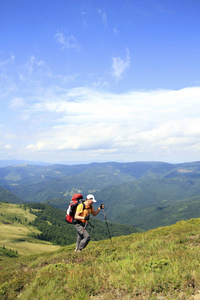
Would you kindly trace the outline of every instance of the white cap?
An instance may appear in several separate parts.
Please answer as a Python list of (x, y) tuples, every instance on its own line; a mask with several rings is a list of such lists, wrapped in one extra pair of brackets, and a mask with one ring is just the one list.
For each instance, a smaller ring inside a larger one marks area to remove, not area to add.
[(89, 199), (87, 200), (92, 200), (92, 202), (97, 202), (92, 194), (88, 194), (90, 195), (87, 195), (86, 200)]

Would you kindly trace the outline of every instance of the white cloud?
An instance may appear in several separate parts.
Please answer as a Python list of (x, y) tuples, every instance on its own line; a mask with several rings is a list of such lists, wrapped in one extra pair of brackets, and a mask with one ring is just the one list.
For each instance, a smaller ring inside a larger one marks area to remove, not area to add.
[(4, 67), (14, 62), (15, 58), (15, 56), (11, 53), (9, 58), (5, 59), (0, 59), (0, 69), (4, 69)]
[(177, 91), (163, 90), (157, 91), (135, 92), (134, 91), (120, 95), (109, 93), (101, 93), (97, 91), (84, 88), (65, 90), (59, 96), (60, 100), (47, 99), (30, 107), (30, 115), (44, 113), (53, 117), (52, 122), (45, 127), (45, 119), (43, 124), (44, 128), (36, 133), (30, 139), (32, 142), (27, 144), (26, 149), (34, 152), (41, 151), (57, 151), (65, 153), (72, 151), (79, 152), (94, 156), (98, 153), (106, 153), (109, 155), (118, 153), (118, 157), (126, 159), (126, 152), (130, 157), (132, 153), (136, 154), (143, 153), (154, 154), (160, 152), (170, 155), (182, 150), (187, 152), (190, 149), (194, 154), (195, 149), (199, 149), (200, 129), (200, 117), (198, 113), (200, 106), (199, 102), (200, 92), (200, 88), (190, 88)]
[(45, 149), (45, 143), (43, 142), (39, 142), (35, 144), (30, 144), (26, 146), (26, 148), (27, 150), (40, 151), (44, 149)]
[(74, 48), (74, 49), (78, 49), (78, 44), (76, 39), (73, 35), (67, 36), (63, 33), (61, 32), (57, 32), (55, 36), (56, 42), (60, 45), (62, 50)]
[(129, 67), (130, 65), (130, 56), (128, 48), (126, 51), (126, 57), (124, 61), (122, 58), (114, 56), (113, 58), (112, 56), (112, 75), (117, 79), (115, 80), (119, 80), (121, 79), (123, 75)]
[(110, 93), (84, 87), (69, 89), (64, 89), (57, 86), (51, 86), (51, 88), (31, 91), (31, 93), (11, 98), (10, 105), (10, 114), (5, 120), (1, 117), (1, 152), (7, 149), (15, 155), (23, 153), (27, 160), (33, 158), (56, 162), (65, 158), (82, 161), (88, 160), (115, 160), (119, 161), (126, 160), (162, 160), (166, 161), (173, 160), (198, 160), (200, 145), (200, 87), (194, 87), (176, 90), (131, 91), (121, 94)]
[(41, 60), (39, 60), (33, 55), (31, 55), (25, 63), (19, 67), (18, 74), (18, 76), (21, 82), (31, 82), (32, 85), (34, 81), (35, 82), (39, 82), (45, 77), (51, 77), (51, 72), (47, 66), (46, 68), (45, 62)]
[(98, 11), (98, 12), (102, 19), (104, 26), (107, 27), (107, 16), (104, 10), (103, 12), (100, 8)]

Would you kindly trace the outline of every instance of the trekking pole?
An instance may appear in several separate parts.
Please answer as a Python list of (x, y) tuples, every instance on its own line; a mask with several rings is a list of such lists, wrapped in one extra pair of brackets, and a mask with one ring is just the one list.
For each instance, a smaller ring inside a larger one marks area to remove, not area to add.
[(104, 217), (106, 224), (107, 229), (109, 238), (110, 238), (111, 244), (112, 244), (111, 236), (110, 233), (107, 220), (106, 217), (104, 209), (103, 208)]
[(84, 226), (83, 231), (85, 231), (88, 223), (87, 221)]

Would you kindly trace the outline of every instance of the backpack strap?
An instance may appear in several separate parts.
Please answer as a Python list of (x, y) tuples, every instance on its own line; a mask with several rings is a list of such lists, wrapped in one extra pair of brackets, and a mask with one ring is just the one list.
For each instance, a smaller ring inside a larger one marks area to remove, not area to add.
[[(81, 225), (82, 222), (74, 218), (73, 221), (74, 224), (80, 223)], [(83, 212), (85, 208), (85, 206), (84, 202), (80, 202), (80, 203), (79, 202), (76, 208), (77, 210), (78, 205), (81, 204), (83, 204)], [(75, 212), (74, 215), (75, 217)], [(76, 210), (74, 211), (76, 212)]]
[[(78, 220), (74, 219), (74, 224), (78, 224), (76, 223), (82, 224), (82, 222)], [(85, 206), (84, 202), (78, 204), (83, 204), (83, 211), (86, 209)], [(94, 227), (89, 221), (89, 219), (87, 222), (90, 226), (94, 228)]]
[[(89, 221), (88, 219), (87, 223), (93, 228), (95, 227), (89, 222)], [(83, 202), (83, 211), (85, 208), (85, 204)]]

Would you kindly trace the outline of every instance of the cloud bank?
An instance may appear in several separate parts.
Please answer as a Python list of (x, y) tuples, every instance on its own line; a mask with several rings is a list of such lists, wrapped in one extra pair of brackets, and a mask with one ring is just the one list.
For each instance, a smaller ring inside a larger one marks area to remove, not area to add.
[[(0, 62), (1, 75), (0, 90), (1, 111), (0, 116), (0, 153), (2, 158), (24, 158), (28, 160), (44, 160), (50, 162), (70, 162), (115, 161), (157, 160), (172, 162), (178, 162), (199, 160), (200, 142), (200, 87), (189, 87), (177, 90), (132, 90), (122, 93), (118, 93), (102, 90), (97, 84), (95, 87), (85, 86), (66, 88), (66, 82), (73, 81), (73, 76), (62, 75), (54, 74), (43, 60), (39, 60), (32, 54), (27, 62), (13, 69), (12, 75), (8, 72), (15, 63), (15, 58), (12, 54), (10, 58)], [(121, 79), (130, 64), (130, 57), (128, 49), (125, 60), (119, 57), (113, 57), (113, 75), (117, 80)], [(60, 41), (64, 45), (66, 40)]]
[[(172, 161), (189, 161), (198, 159), (200, 147), (200, 118), (198, 114), (200, 107), (200, 87), (193, 87), (175, 91), (171, 90), (132, 91), (122, 94), (104, 92), (84, 87), (69, 89), (60, 89), (56, 87), (43, 93), (35, 102), (20, 98), (15, 98), (10, 101), (9, 109), (15, 112), (15, 127), (1, 126), (1, 142), (0, 147), (2, 154), (6, 149), (11, 155), (23, 153), (28, 158), (44, 159), (51, 162), (66, 161), (70, 162), (106, 161), (110, 160), (115, 161), (153, 160)], [(22, 132), (18, 137), (17, 131)]]

